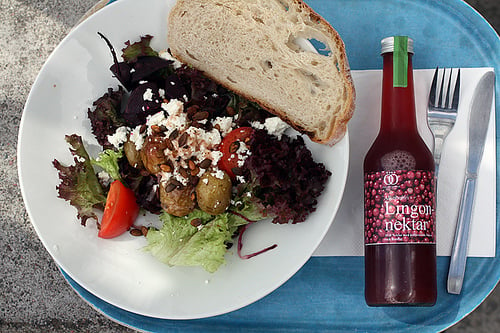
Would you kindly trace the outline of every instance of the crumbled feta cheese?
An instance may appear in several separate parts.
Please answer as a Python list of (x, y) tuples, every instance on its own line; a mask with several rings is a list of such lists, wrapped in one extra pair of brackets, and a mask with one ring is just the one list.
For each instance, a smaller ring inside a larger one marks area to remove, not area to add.
[(250, 123), (251, 125), (254, 129), (258, 129), (265, 130), (266, 128), (265, 129), (265, 124), (262, 123), (258, 121), (254, 121)]
[(166, 117), (163, 111), (160, 111), (156, 113), (147, 117), (146, 125), (149, 126), (155, 125), (159, 125), (160, 124), (166, 120)]
[(178, 114), (182, 112), (184, 103), (176, 99), (173, 99), (164, 105), (165, 104), (162, 104), (162, 108), (170, 115)]
[(188, 185), (188, 179), (184, 178), (179, 172), (176, 168), (173, 172), (161, 172), (159, 173), (161, 180), (161, 182), (167, 182), (172, 179), (174, 179), (181, 183), (181, 184), (185, 186)]
[(206, 131), (202, 129), (194, 127), (189, 127), (186, 132), (197, 144), (201, 149), (206, 149), (210, 150), (221, 143), (222, 139), (220, 134), (215, 128), (210, 131)]
[(276, 136), (280, 139), (283, 134), (290, 126), (285, 122), (278, 117), (273, 117), (271, 118), (267, 118), (265, 121), (265, 125), (269, 133)]
[(153, 101), (153, 92), (151, 88), (147, 88), (143, 95), (143, 100), (146, 101)]
[(145, 140), (144, 136), (145, 135), (140, 133), (141, 125), (138, 125), (138, 126), (134, 128), (130, 134), (130, 141), (134, 143), (136, 148), (136, 150), (140, 150), (143, 146)]
[(109, 143), (113, 145), (115, 148), (119, 149), (128, 139), (129, 128), (125, 126), (121, 126), (123, 127), (119, 127), (113, 135), (108, 135), (107, 139)]
[(113, 180), (109, 173), (103, 170), (99, 172), (98, 172), (97, 176), (100, 181), (101, 182), (103, 186), (108, 186)]
[(237, 163), (238, 167), (242, 167), (244, 165), (245, 161), (251, 154), (251, 152), (246, 144), (242, 143), (241, 145), (240, 143), (238, 150), (236, 151), (237, 157)]
[(160, 111), (152, 115), (147, 116), (146, 120), (147, 130), (147, 134), (150, 135), (154, 132), (153, 131), (151, 127), (155, 125), (160, 126), (165, 125), (167, 122), (167, 117), (165, 117), (165, 113), (162, 111)]
[(169, 53), (168, 50), (163, 50), (159, 52), (159, 57), (160, 57), (167, 60), (173, 61), (173, 65), (174, 69), (177, 69), (181, 67), (182, 65), (182, 63), (180, 62)]
[(167, 108), (168, 102), (164, 102), (162, 103), (161, 104), (161, 108), (162, 110), (166, 110)]
[(212, 123), (214, 127), (218, 127), (220, 132), (223, 137), (229, 133), (232, 130), (233, 126), (233, 118), (231, 117), (218, 117), (212, 121)]
[(222, 158), (223, 154), (222, 152), (218, 151), (212, 151), (210, 154), (210, 158), (212, 161), (212, 165), (217, 165), (221, 158)]
[(264, 129), (271, 135), (277, 136), (279, 140), (284, 133), (290, 126), (285, 122), (278, 117), (269, 117), (271, 118), (267, 118), (263, 124), (257, 121), (251, 123), (251, 126), (256, 129)]
[(211, 171), (211, 175), (215, 177), (215, 178), (222, 179), (224, 178), (224, 172), (217, 168), (214, 168), (212, 172)]
[[(175, 99), (173, 99), (167, 103), (163, 103), (162, 106), (163, 111), (161, 111), (151, 116), (147, 116), (146, 124), (148, 127), (147, 134), (150, 135), (152, 134), (151, 126), (155, 125), (162, 126), (168, 129), (172, 130), (177, 129), (178, 131), (182, 131), (186, 129), (188, 125), (188, 119), (186, 113), (183, 112), (183, 103)], [(165, 112), (167, 112), (167, 116), (165, 116)]]

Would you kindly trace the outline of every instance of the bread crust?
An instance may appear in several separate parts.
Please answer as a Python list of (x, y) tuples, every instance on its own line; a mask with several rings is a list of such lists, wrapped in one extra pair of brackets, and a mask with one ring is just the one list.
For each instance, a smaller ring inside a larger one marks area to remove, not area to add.
[[(202, 5), (208, 5), (219, 2), (215, 0), (207, 0), (198, 2), (194, 0), (178, 0), (171, 12), (169, 16), (168, 41), (172, 55), (181, 61), (203, 71), (205, 75), (220, 84), (238, 94), (258, 104), (270, 112), (278, 116), (299, 132), (308, 135), (312, 141), (323, 144), (333, 145), (341, 140), (344, 136), (347, 130), (347, 125), (353, 114), (355, 106), (355, 91), (346, 54), (345, 46), (343, 41), (337, 31), (324, 19), (305, 3), (300, 0), (284, 0), (283, 5), (291, 6), (286, 9), (288, 11), (290, 7), (304, 15), (308, 15), (311, 21), (318, 25), (314, 27), (319, 30), (328, 37), (330, 44), (335, 46), (336, 50), (337, 60), (336, 64), (342, 83), (343, 101), (341, 104), (341, 108), (332, 118), (327, 127), (327, 132), (319, 135), (315, 128), (309, 128), (299, 123), (299, 121), (292, 119), (286, 109), (280, 108), (275, 105), (265, 98), (258, 98), (244, 89), (239, 84), (227, 79), (221, 79), (219, 74), (212, 72), (206, 68), (199, 68), (196, 63), (177, 43), (181, 44), (175, 34), (179, 34), (175, 26), (180, 18), (190, 14), (190, 6)], [(231, 3), (245, 2), (245, 0), (236, 0)], [(231, 66), (229, 60), (227, 66)], [(213, 18), (216, 20), (221, 18)]]

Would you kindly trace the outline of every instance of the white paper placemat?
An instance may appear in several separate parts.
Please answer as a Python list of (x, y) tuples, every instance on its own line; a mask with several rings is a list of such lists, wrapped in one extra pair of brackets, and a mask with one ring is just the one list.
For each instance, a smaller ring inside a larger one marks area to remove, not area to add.
[[(349, 172), (342, 202), (334, 222), (322, 242), (313, 255), (318, 256), (363, 256), (363, 160), (378, 132), (380, 124), (380, 116), (382, 73), (381, 69), (367, 71), (351, 71), (356, 89), (356, 109), (353, 117), (349, 124), (350, 153)], [(463, 185), (466, 161), (468, 126), (471, 98), (478, 81), (485, 72), (494, 70), (490, 68), (462, 68), (460, 101), (456, 123), (446, 140), (443, 149), (438, 178), (438, 201), (436, 217), (437, 231), (437, 255), (442, 256), (449, 256), (452, 248), (460, 197)], [(484, 153), (479, 172), (468, 253), (469, 256), (480, 257), (494, 257), (496, 244), (496, 160), (495, 137), (495, 103), (493, 99), (491, 115)], [(432, 135), (427, 126), (426, 119), (428, 96), (434, 70), (414, 70), (415, 96), (419, 131), (430, 148), (432, 144)]]

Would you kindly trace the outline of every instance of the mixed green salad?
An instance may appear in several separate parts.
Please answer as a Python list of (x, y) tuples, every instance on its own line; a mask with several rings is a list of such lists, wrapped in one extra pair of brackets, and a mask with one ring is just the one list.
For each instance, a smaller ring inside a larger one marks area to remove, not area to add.
[[(77, 218), (86, 226), (89, 219), (97, 221), (98, 236), (102, 238), (118, 237), (128, 231), (133, 235), (145, 236), (148, 243), (145, 250), (168, 265), (200, 266), (209, 272), (215, 272), (225, 261), (224, 257), (228, 249), (236, 242), (238, 255), (244, 260), (274, 248), (276, 244), (255, 253), (242, 255), (242, 235), (251, 223), (266, 219), (273, 223), (283, 224), (303, 222), (316, 208), (317, 200), (331, 174), (323, 164), (314, 161), (301, 136), (292, 137), (285, 134), (288, 125), (256, 104), (237, 95), (209, 79), (199, 71), (174, 59), (167, 50), (158, 52), (150, 47), (152, 36), (148, 35), (133, 43), (126, 41), (119, 62), (115, 51), (109, 41), (100, 33), (110, 49), (114, 61), (110, 70), (119, 82), (116, 89), (111, 88), (95, 101), (87, 113), (92, 132), (103, 151), (92, 158), (87, 152), (82, 137), (76, 134), (65, 136), (75, 160), (72, 165), (64, 165), (56, 159), (52, 163), (58, 171), (61, 182), (57, 187), (59, 197), (69, 201), (77, 210)], [(142, 212), (157, 215), (160, 227), (138, 225), (137, 218)]]

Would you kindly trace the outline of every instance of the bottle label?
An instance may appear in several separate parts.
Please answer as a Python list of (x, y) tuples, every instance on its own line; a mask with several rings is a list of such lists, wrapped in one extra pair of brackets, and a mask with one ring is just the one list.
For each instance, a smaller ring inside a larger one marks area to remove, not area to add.
[(394, 36), (394, 41), (393, 64), (393, 87), (399, 87), (406, 88), (408, 84), (408, 73), (407, 75), (408, 67), (408, 36)]
[(365, 207), (364, 236), (366, 245), (397, 243), (435, 243), (435, 197), (434, 193), (435, 183), (433, 171), (408, 170), (396, 170), (365, 173), (364, 180), (364, 203)]

